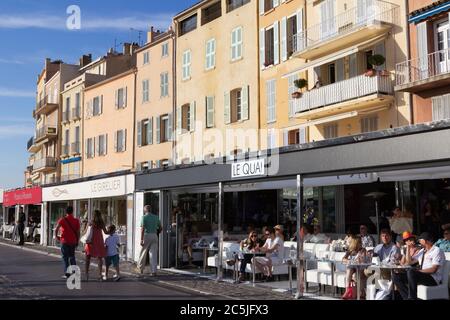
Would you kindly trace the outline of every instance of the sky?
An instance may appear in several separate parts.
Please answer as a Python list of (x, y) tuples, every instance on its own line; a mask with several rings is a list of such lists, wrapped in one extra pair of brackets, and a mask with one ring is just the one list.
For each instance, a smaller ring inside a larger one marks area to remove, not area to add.
[[(171, 18), (199, 0), (130, 0), (126, 1), (114, 0), (84, 0), (80, 1), (52, 0), (1, 0), (0, 6), (0, 189), (18, 188), (24, 186), (24, 172), (28, 163), (27, 141), (34, 135), (34, 121), (32, 114), (36, 99), (36, 80), (44, 65), (45, 58), (60, 59), (67, 63), (77, 64), (81, 55), (91, 53), (94, 59), (103, 55), (116, 44), (119, 52), (123, 42), (138, 42), (140, 31), (144, 31), (141, 37), (142, 42), (146, 40), (146, 31), (153, 25), (156, 29), (165, 30), (170, 26)], [(72, 21), (73, 11), (66, 12), (72, 5), (79, 6), (81, 21), (80, 29), (67, 29), (67, 20)]]

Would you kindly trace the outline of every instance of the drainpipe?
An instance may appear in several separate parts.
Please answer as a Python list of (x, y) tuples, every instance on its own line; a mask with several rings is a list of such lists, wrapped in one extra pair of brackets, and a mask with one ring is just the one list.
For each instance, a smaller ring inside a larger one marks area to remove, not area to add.
[(176, 30), (178, 30), (178, 25), (176, 21), (174, 21), (174, 30), (172, 30), (172, 34), (171, 36), (173, 49), (172, 47), (172, 84), (173, 90), (172, 97), (173, 101), (172, 130), (172, 160), (173, 164), (177, 164), (176, 144), (177, 146), (177, 130), (176, 126), (177, 122), (177, 116), (176, 112), (177, 108), (177, 84), (176, 61), (177, 47), (176, 49), (177, 43)]
[[(404, 0), (406, 13), (406, 37), (407, 57), (408, 62), (411, 58), (411, 52), (410, 29), (410, 25), (408, 20), (409, 16), (409, 0)], [(415, 124), (414, 117), (413, 101), (413, 97), (411, 93), (408, 93), (408, 97), (410, 112), (410, 117), (411, 125)]]
[(136, 136), (135, 132), (136, 124), (136, 116), (137, 92), (137, 71), (138, 73), (137, 67), (134, 72), (134, 91), (133, 112), (133, 119), (132, 132), (133, 140), (132, 157), (132, 161), (131, 168), (136, 168), (135, 162), (136, 154), (135, 156), (136, 146)]

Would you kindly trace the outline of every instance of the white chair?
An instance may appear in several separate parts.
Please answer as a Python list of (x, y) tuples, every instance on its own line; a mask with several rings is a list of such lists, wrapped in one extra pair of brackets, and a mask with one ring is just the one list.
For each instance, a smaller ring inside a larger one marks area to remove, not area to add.
[(449, 293), (448, 289), (450, 268), (450, 261), (446, 260), (443, 267), (443, 278), (441, 284), (436, 286), (430, 286), (418, 285), (417, 290), (417, 298), (424, 300), (449, 299)]
[(336, 252), (334, 258), (335, 264), (334, 281), (334, 285), (339, 288), (346, 288), (346, 266), (342, 261), (343, 257), (345, 256), (345, 252)]

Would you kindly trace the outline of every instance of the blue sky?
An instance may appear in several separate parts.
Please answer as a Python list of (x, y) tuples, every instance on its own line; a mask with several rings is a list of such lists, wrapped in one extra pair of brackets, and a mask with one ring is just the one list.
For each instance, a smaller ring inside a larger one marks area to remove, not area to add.
[[(55, 0), (1, 0), (0, 5), (0, 148), (1, 152), (0, 163), (0, 188), (12, 188), (24, 186), (24, 173), (29, 155), (26, 150), (27, 141), (34, 134), (34, 121), (31, 114), (35, 104), (36, 78), (42, 69), (45, 58), (60, 59), (68, 63), (76, 63), (82, 54), (92, 53), (94, 59), (104, 54), (116, 43), (138, 41), (138, 32), (129, 29), (147, 31), (151, 25), (163, 30), (169, 27), (172, 16), (194, 4), (198, 0), (135, 0), (123, 1), (115, 0), (77, 1)], [(81, 10), (81, 30), (70, 30), (66, 28), (66, 21), (69, 15), (65, 12), (70, 5), (78, 5)], [(145, 40), (145, 31), (142, 39)]]

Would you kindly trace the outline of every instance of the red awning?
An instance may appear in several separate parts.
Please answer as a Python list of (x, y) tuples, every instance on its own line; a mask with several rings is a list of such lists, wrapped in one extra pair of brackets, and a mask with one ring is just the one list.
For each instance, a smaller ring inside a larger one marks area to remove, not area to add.
[(34, 188), (24, 189), (12, 191), (5, 191), (3, 197), (3, 207), (9, 207), (17, 205), (25, 205), (40, 204), (42, 201), (42, 187), (36, 187)]

